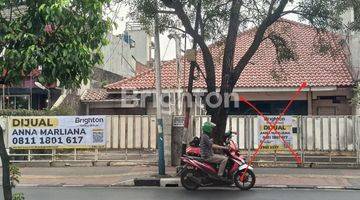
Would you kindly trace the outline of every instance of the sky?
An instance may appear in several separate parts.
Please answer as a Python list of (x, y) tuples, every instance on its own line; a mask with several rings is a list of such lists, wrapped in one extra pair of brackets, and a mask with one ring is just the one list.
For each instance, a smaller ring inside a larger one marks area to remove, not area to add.
[[(114, 21), (117, 23), (117, 27), (113, 32), (115, 35), (123, 33), (125, 29), (126, 25), (126, 23), (132, 21), (127, 17), (129, 10), (129, 8), (123, 5), (119, 6), (115, 5), (113, 6), (114, 12), (109, 14), (110, 19), (117, 19)], [(176, 56), (175, 41), (168, 38), (169, 33), (165, 33), (160, 35), (160, 44), (161, 60), (171, 60), (175, 58)], [(287, 15), (285, 18), (293, 20), (298, 20), (298, 17), (295, 15)], [(190, 43), (190, 38), (191, 40), (190, 36), (187, 41), (187, 49), (191, 48)], [(184, 43), (184, 37), (182, 40), (182, 48), (184, 51), (185, 47)], [(117, 13), (114, 18), (114, 13), (116, 12)]]

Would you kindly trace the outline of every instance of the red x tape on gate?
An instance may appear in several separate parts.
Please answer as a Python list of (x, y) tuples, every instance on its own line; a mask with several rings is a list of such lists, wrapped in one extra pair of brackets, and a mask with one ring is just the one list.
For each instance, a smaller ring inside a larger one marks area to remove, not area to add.
[(276, 126), (280, 120), (286, 113), (295, 100), (300, 94), (303, 89), (307, 87), (307, 83), (303, 82), (296, 92), (292, 97), (285, 108), (284, 109), (279, 115), (273, 123), (258, 109), (244, 97), (240, 97), (240, 101), (241, 101), (245, 103), (255, 110), (258, 115), (262, 117), (267, 124), (270, 125), (270, 128), (261, 141), (260, 144), (254, 153), (251, 157), (247, 167), (241, 177), (241, 181), (245, 180), (244, 179), (244, 175), (245, 175), (247, 171), (249, 166), (251, 165), (262, 148), (266, 139), (268, 139), (270, 133), (274, 131), (279, 137), (284, 144), (289, 150), (298, 164), (301, 164), (302, 162), (301, 158), (296, 151), (291, 148), (291, 147), (278, 130), (276, 130)]

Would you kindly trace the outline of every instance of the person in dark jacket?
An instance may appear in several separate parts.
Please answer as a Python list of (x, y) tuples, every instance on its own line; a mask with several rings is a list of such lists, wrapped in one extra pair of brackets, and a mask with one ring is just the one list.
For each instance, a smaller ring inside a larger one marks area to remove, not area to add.
[(203, 130), (200, 141), (201, 157), (207, 162), (211, 163), (220, 164), (220, 166), (218, 172), (218, 176), (222, 178), (228, 159), (228, 157), (218, 154), (214, 154), (213, 148), (214, 149), (220, 149), (224, 150), (228, 149), (227, 147), (218, 145), (213, 143), (213, 139), (210, 138), (211, 133), (212, 135), (213, 130), (216, 126), (214, 123), (210, 122), (205, 122), (202, 128)]

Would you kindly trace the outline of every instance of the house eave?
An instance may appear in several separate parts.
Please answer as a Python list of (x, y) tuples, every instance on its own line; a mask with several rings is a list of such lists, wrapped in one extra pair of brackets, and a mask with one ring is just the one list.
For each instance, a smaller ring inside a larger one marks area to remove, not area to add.
[[(238, 93), (262, 92), (293, 92), (298, 90), (298, 87), (241, 87), (243, 88), (238, 87), (234, 88), (233, 92)], [(338, 88), (338, 86), (316, 86), (312, 87), (308, 87), (303, 89), (302, 91), (306, 92), (311, 90), (312, 91), (336, 91)], [(132, 90), (134, 94), (151, 93), (156, 93), (156, 89), (145, 89), (139, 90), (136, 89)], [(183, 89), (162, 89), (162, 93), (185, 92), (184, 91)], [(206, 93), (208, 89), (204, 88), (194, 88), (193, 91), (195, 93)], [(122, 89), (117, 91), (112, 91), (108, 93), (111, 93), (116, 94), (121, 93)], [(217, 91), (218, 93), (220, 89), (218, 87)], [(350, 87), (352, 86), (347, 86)]]

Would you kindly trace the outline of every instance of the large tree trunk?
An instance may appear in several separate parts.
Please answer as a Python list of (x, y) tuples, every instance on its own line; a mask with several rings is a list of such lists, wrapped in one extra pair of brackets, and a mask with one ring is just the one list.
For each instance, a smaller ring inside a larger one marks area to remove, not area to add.
[(5, 145), (4, 139), (4, 135), (2, 127), (0, 125), (0, 154), (2, 163), (2, 167), (3, 175), (2, 180), (3, 188), (4, 200), (12, 200), (12, 190), (10, 178), (9, 157), (6, 150)]
[(228, 114), (226, 109), (224, 106), (224, 104), (221, 104), (221, 105), (213, 115), (211, 115), (211, 121), (217, 125), (212, 137), (213, 138), (215, 143), (221, 145), (222, 145), (224, 141), (223, 142), (224, 136), (223, 138), (226, 129), (226, 125)]

